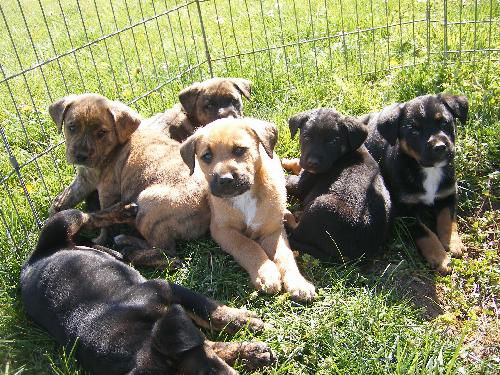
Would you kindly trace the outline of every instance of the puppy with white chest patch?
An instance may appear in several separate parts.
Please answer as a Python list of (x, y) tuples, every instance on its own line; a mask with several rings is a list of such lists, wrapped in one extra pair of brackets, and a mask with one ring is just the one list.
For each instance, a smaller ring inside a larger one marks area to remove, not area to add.
[[(397, 215), (417, 218), (417, 224), (413, 226), (412, 233), (418, 247), (430, 265), (441, 273), (446, 274), (450, 272), (448, 250), (453, 256), (460, 257), (465, 249), (458, 234), (456, 220), (456, 181), (453, 161), (455, 154), (455, 136), (456, 118), (464, 124), (467, 118), (468, 102), (466, 97), (439, 94), (421, 96), (404, 103), (397, 103), (385, 108), (380, 112), (367, 115), (361, 119), (368, 125), (371, 132), (365, 144), (375, 160), (379, 162), (383, 176), (396, 206)], [(423, 211), (430, 212), (432, 224), (430, 228), (422, 222)]]
[(232, 255), (241, 266), (247, 270), (254, 286), (260, 291), (267, 293), (278, 293), (282, 288), (289, 293), (293, 299), (304, 301), (311, 300), (315, 295), (315, 288), (300, 273), (289, 245), (284, 228), (283, 221), (286, 210), (286, 195), (285, 180), (279, 159), (273, 151), (278, 138), (275, 125), (259, 120), (247, 118), (243, 119), (224, 119), (218, 120), (199, 130), (184, 142), (181, 148), (181, 155), (193, 173), (197, 161), (207, 180), (210, 192), (209, 200), (211, 211), (211, 221), (210, 228), (212, 236), (222, 249)]

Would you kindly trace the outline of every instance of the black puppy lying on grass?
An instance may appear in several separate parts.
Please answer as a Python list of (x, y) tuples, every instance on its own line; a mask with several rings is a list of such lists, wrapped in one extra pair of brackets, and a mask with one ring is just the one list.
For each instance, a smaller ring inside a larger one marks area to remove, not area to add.
[(303, 208), (299, 223), (294, 222), (293, 216), (289, 215), (287, 221), (292, 229), (289, 238), (292, 249), (309, 254), (324, 261), (344, 261), (357, 258), (364, 254), (368, 257), (378, 253), (387, 237), (390, 228), (391, 214), (391, 201), (382, 179), (378, 165), (362, 145), (368, 134), (366, 126), (355, 118), (342, 115), (331, 109), (317, 109), (297, 114), (288, 120), (292, 138), (300, 128), (300, 138), (301, 154), (300, 161), (283, 161), (284, 168), (293, 171), (300, 169), (297, 164), (303, 169), (299, 176), (287, 176), (287, 192), (300, 200)]
[[(422, 95), (405, 103), (396, 103), (385, 108), (380, 112), (366, 115), (361, 120), (368, 125), (370, 134), (366, 142), (366, 147), (378, 162), (396, 208), (396, 215), (416, 218), (416, 224), (411, 227), (412, 234), (419, 249), (430, 265), (443, 275), (451, 272), (448, 250), (454, 257), (461, 257), (465, 249), (458, 234), (456, 220), (456, 180), (453, 160), (455, 155), (455, 135), (456, 119), (460, 120), (463, 125), (466, 121), (468, 112), (468, 102), (465, 96), (440, 95)], [(422, 220), (426, 212), (430, 214), (430, 229)]]
[(193, 322), (192, 318), (199, 324), (218, 330), (224, 329), (232, 333), (244, 326), (255, 332), (263, 329), (263, 324), (253, 313), (225, 306), (180, 286), (161, 280), (146, 280), (135, 270), (119, 260), (120, 254), (99, 246), (93, 247), (81, 246), (74, 244), (74, 238), (81, 228), (100, 228), (116, 223), (130, 222), (138, 211), (135, 205), (118, 204), (107, 210), (89, 214), (76, 210), (64, 210), (50, 218), (43, 228), (36, 248), (22, 269), (21, 276), (22, 298), (26, 312), (62, 344), (72, 346), (76, 341), (76, 356), (84, 368), (94, 374), (149, 374), (238, 374), (227, 364), (241, 358), (250, 370), (269, 364), (273, 359), (270, 349), (263, 343), (235, 343), (211, 342), (205, 339)]

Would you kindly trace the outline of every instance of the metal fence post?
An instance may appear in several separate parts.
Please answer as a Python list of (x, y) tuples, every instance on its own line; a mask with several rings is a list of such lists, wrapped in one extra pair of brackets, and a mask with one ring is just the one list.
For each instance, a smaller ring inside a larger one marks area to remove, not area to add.
[(209, 72), (212, 79), (214, 77), (211, 58), (210, 55), (207, 39), (202, 16), (200, 4), (200, 0), (196, 0), (197, 10), (201, 28), (203, 39), (205, 50), (206, 57), (209, 69)]

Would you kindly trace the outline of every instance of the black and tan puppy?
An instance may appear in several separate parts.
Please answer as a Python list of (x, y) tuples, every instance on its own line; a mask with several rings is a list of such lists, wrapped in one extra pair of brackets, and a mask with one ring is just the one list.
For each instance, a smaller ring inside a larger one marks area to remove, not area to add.
[[(353, 117), (345, 116), (331, 109), (318, 109), (300, 113), (289, 119), (289, 127), (293, 138), (300, 128), (301, 155), (299, 164), (303, 170), (300, 176), (287, 176), (287, 190), (289, 194), (297, 197), (301, 202), (303, 211), (298, 224), (289, 222), (292, 229), (289, 236), (290, 243), (293, 249), (306, 253), (325, 261), (344, 261), (357, 258), (364, 255), (369, 257), (379, 252), (388, 235), (391, 216), (391, 204), (389, 194), (385, 186), (377, 164), (362, 145), (368, 134), (366, 126)], [(285, 169), (297, 170), (289, 165)]]
[[(429, 264), (443, 274), (451, 272), (447, 250), (454, 256), (460, 257), (465, 249), (458, 235), (455, 210), (456, 206), (456, 181), (453, 161), (455, 153), (455, 136), (456, 118), (464, 124), (467, 118), (468, 106), (467, 98), (463, 96), (440, 95), (422, 95), (406, 103), (397, 103), (385, 108), (380, 112), (367, 115), (361, 119), (368, 125), (370, 134), (365, 144), (373, 156), (379, 163), (385, 180), (396, 208), (398, 216), (413, 217), (417, 219), (416, 225), (412, 226), (413, 236), (418, 247)], [(432, 230), (421, 221), (423, 211), (430, 211), (435, 226)]]
[(243, 114), (243, 107), (242, 96), (250, 100), (251, 85), (251, 81), (241, 78), (214, 78), (201, 82), (196, 82), (181, 91), (179, 95), (179, 103), (172, 108), (168, 110), (142, 122), (140, 128), (152, 128), (160, 130), (176, 141), (181, 142), (191, 135), (199, 127), (204, 126), (211, 122), (221, 118), (240, 118)]
[(232, 334), (244, 326), (253, 331), (263, 330), (263, 324), (253, 313), (225, 306), (180, 286), (161, 280), (146, 280), (135, 270), (121, 261), (112, 250), (101, 247), (94, 248), (75, 244), (75, 236), (80, 229), (100, 227), (119, 222), (129, 222), (135, 213), (133, 205), (119, 205), (106, 211), (93, 214), (86, 214), (74, 209), (63, 211), (50, 218), (43, 228), (36, 248), (23, 267), (21, 274), (21, 286), (24, 308), (34, 321), (45, 329), (61, 344), (71, 348), (76, 341), (76, 356), (82, 366), (93, 374), (146, 374), (150, 375), (185, 374), (237, 374), (229, 365), (240, 358), (250, 370), (269, 364), (273, 358), (270, 350), (265, 344), (257, 342), (228, 343), (207, 341), (193, 322), (218, 330), (225, 329)]

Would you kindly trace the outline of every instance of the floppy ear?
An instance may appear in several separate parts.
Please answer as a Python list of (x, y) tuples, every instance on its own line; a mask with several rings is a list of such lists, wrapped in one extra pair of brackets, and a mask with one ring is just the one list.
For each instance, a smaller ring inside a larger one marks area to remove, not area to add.
[(443, 95), (440, 93), (439, 97), (452, 113), (454, 117), (459, 119), (462, 124), (466, 124), (468, 113), (468, 100), (466, 96)]
[(307, 122), (311, 115), (313, 111), (304, 111), (306, 112), (301, 112), (293, 116), (288, 120), (290, 133), (292, 139), (294, 138), (299, 128), (303, 128), (301, 127)]
[(400, 119), (402, 114), (402, 109), (404, 104), (397, 103), (386, 107), (381, 111), (377, 119), (377, 128), (379, 132), (391, 145), (395, 144), (398, 138), (399, 128)]
[(245, 79), (239, 78), (229, 78), (229, 79), (238, 90), (246, 99), (250, 100), (251, 90), (251, 85), (252, 85), (251, 81)]
[(77, 99), (78, 95), (68, 95), (56, 101), (50, 105), (48, 110), (51, 117), (56, 124), (59, 132), (62, 130), (62, 126), (64, 121), (64, 117), (67, 111), (73, 102)]
[(201, 84), (198, 82), (196, 82), (191, 85), (183, 89), (179, 94), (179, 100), (184, 109), (186, 113), (190, 114), (194, 113), (195, 108), (196, 106), (196, 102), (200, 93)]
[(359, 148), (363, 144), (366, 139), (368, 135), (368, 129), (366, 125), (354, 117), (347, 116), (343, 119), (343, 123), (347, 131), (349, 144), (351, 149), (353, 151)]
[(252, 129), (258, 139), (263, 146), (268, 156), (272, 159), (273, 157), (273, 151), (278, 139), (278, 131), (276, 125), (268, 122), (255, 119), (252, 119), (251, 126)]
[(120, 102), (116, 101), (109, 101), (109, 110), (113, 118), (118, 138), (119, 143), (123, 144), (128, 141), (133, 132), (137, 129), (141, 122), (141, 116), (131, 108)]
[(180, 148), (180, 153), (183, 160), (190, 170), (190, 176), (194, 173), (195, 166), (196, 146), (198, 138), (198, 134), (196, 133), (186, 139), (182, 144)]

